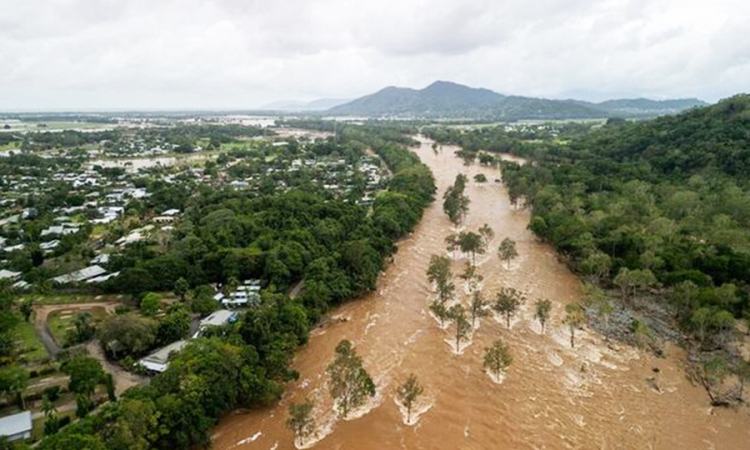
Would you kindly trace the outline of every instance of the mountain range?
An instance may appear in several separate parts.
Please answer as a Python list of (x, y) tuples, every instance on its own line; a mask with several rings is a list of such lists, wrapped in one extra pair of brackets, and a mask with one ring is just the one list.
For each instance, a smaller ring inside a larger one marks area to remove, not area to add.
[(500, 120), (539, 119), (576, 119), (614, 117), (647, 117), (671, 114), (708, 104), (695, 98), (672, 100), (626, 99), (612, 100), (596, 103), (574, 100), (556, 100), (528, 97), (503, 95), (487, 89), (473, 88), (450, 82), (438, 81), (421, 90), (397, 87), (387, 87), (377, 92), (327, 109), (327, 114), (378, 117), (456, 118)]

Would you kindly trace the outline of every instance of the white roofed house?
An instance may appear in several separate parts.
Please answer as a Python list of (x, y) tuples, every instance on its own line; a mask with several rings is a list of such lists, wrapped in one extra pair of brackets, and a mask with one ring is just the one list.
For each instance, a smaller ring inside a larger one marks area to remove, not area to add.
[(237, 290), (226, 297), (222, 295), (219, 300), (226, 307), (258, 306), (260, 303), (260, 296), (261, 284), (260, 280), (246, 280), (237, 289)]
[(30, 439), (32, 428), (32, 417), (30, 411), (22, 411), (22, 412), (0, 418), (0, 436), (5, 436), (9, 442)]
[(16, 280), (21, 276), (21, 272), (15, 272), (3, 269), (1, 270), (0, 271), (0, 280), (8, 279), (12, 281)]
[(58, 247), (61, 241), (59, 240), (54, 240), (52, 241), (44, 242), (40, 244), (40, 249), (45, 251), (47, 253), (51, 253), (54, 249)]
[(51, 226), (41, 232), (41, 237), (56, 236), (61, 236), (78, 233), (79, 229), (80, 228), (72, 224), (63, 224), (56, 226)]
[(171, 356), (179, 352), (188, 344), (189, 340), (179, 340), (157, 350), (145, 357), (139, 360), (137, 363), (152, 373), (163, 373), (168, 367)]
[(220, 326), (225, 324), (234, 322), (236, 319), (236, 313), (232, 311), (222, 309), (214, 312), (200, 321), (199, 329), (196, 332), (192, 337), (194, 339), (202, 335), (207, 328), (216, 326)]
[(107, 271), (98, 265), (93, 265), (83, 269), (53, 278), (52, 281), (62, 284), (73, 283), (80, 282), (99, 277), (101, 277), (107, 273)]

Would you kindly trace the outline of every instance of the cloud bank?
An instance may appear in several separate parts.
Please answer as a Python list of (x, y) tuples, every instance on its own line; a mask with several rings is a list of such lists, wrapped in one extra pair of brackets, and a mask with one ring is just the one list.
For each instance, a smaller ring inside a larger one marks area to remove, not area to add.
[(0, 109), (41, 109), (252, 108), (275, 100), (356, 97), (392, 84), (419, 88), (439, 79), (492, 89), (505, 94), (596, 100), (618, 97), (697, 97), (711, 101), (750, 89), (750, 41), (746, 27), (750, 20), (750, 2), (743, 0), (500, 0), (367, 0), (273, 0), (203, 0), (0, 0)]

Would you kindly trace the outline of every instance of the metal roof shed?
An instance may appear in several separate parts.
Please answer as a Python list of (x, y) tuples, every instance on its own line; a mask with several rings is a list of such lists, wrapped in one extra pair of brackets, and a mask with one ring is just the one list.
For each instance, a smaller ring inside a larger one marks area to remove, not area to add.
[(32, 425), (32, 417), (30, 411), (24, 411), (20, 413), (0, 418), (0, 436), (6, 436), (9, 441), (13, 441), (25, 439), (29, 439), (31, 437)]

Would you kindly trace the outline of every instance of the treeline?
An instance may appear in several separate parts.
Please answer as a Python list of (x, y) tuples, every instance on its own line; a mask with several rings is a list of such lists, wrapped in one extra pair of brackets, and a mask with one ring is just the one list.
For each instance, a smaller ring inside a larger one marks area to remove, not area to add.
[(560, 144), (585, 136), (593, 129), (594, 123), (568, 123), (529, 125), (525, 126), (517, 125), (501, 125), (494, 127), (482, 127), (466, 132), (459, 128), (451, 127), (425, 127), (422, 131), (426, 136), (440, 143), (460, 146), (462, 150), (476, 158), (480, 150), (496, 153), (508, 153), (526, 157), (550, 159), (561, 146)]
[(164, 141), (176, 145), (175, 151), (186, 153), (191, 152), (198, 146), (200, 140), (207, 140), (206, 148), (217, 148), (223, 143), (237, 142), (241, 138), (246, 138), (267, 135), (271, 132), (259, 127), (232, 124), (218, 125), (201, 125), (191, 124), (189, 125), (179, 125), (171, 127), (144, 129), (137, 131), (136, 138), (149, 142)]
[[(589, 280), (619, 291), (624, 302), (632, 304), (649, 299), (673, 311), (679, 324), (694, 336), (701, 350), (710, 350), (724, 347), (733, 332), (733, 319), (747, 318), (749, 309), (748, 293), (750, 278), (750, 197), (745, 169), (750, 161), (750, 98), (743, 95), (726, 100), (714, 106), (642, 123), (611, 122), (601, 128), (564, 143), (526, 141), (522, 146), (485, 146), (491, 139), (492, 130), (469, 131), (455, 137), (452, 132), (443, 132), (453, 142), (470, 143), (474, 149), (509, 152), (532, 157), (533, 162), (528, 164), (503, 163), (503, 179), (513, 202), (523, 198), (533, 214), (529, 227), (537, 236), (550, 243), (570, 259), (572, 266)], [(506, 139), (505, 131), (498, 131), (497, 143)]]
[[(378, 196), (370, 212), (363, 206), (323, 199), (318, 193), (293, 190), (283, 194), (253, 196), (205, 192), (190, 201), (181, 225), (175, 230), (176, 239), (167, 255), (155, 255), (148, 247), (140, 246), (116, 264), (129, 264), (109, 288), (134, 293), (180, 285), (181, 275), (193, 285), (208, 282), (228, 283), (232, 279), (259, 277), (271, 285), (265, 291), (260, 306), (243, 314), (238, 322), (214, 330), (211, 337), (194, 340), (172, 360), (167, 371), (155, 377), (150, 385), (129, 390), (120, 400), (66, 427), (39, 444), (40, 450), (87, 449), (178, 449), (209, 445), (209, 431), (219, 417), (237, 408), (269, 403), (279, 399), (284, 383), (296, 377), (289, 365), (295, 350), (306, 342), (309, 327), (327, 308), (373, 289), (387, 257), (395, 250), (395, 240), (412, 230), (436, 191), (431, 173), (403, 146), (365, 132), (356, 135), (385, 160), (394, 173), (387, 191)], [(300, 296), (294, 299), (278, 293), (300, 279), (305, 282)], [(343, 145), (357, 145), (353, 139), (347, 138)]]
[(233, 124), (209, 124), (201, 125), (192, 124), (149, 128), (133, 130), (122, 128), (118, 128), (111, 130), (100, 130), (82, 131), (72, 130), (33, 132), (23, 134), (11, 133), (0, 133), (0, 144), (19, 142), (22, 150), (45, 150), (57, 148), (72, 148), (105, 142), (105, 148), (115, 148), (120, 144), (126, 144), (132, 139), (143, 141), (150, 145), (167, 142), (176, 146), (176, 151), (190, 152), (204, 140), (207, 147), (218, 147), (223, 143), (236, 142), (240, 139), (268, 135), (269, 131), (259, 127)]
[(23, 122), (33, 123), (50, 122), (77, 122), (86, 123), (109, 124), (117, 124), (118, 120), (114, 117), (96, 114), (73, 114), (4, 114), (0, 116), (4, 119), (11, 119), (19, 120)]

